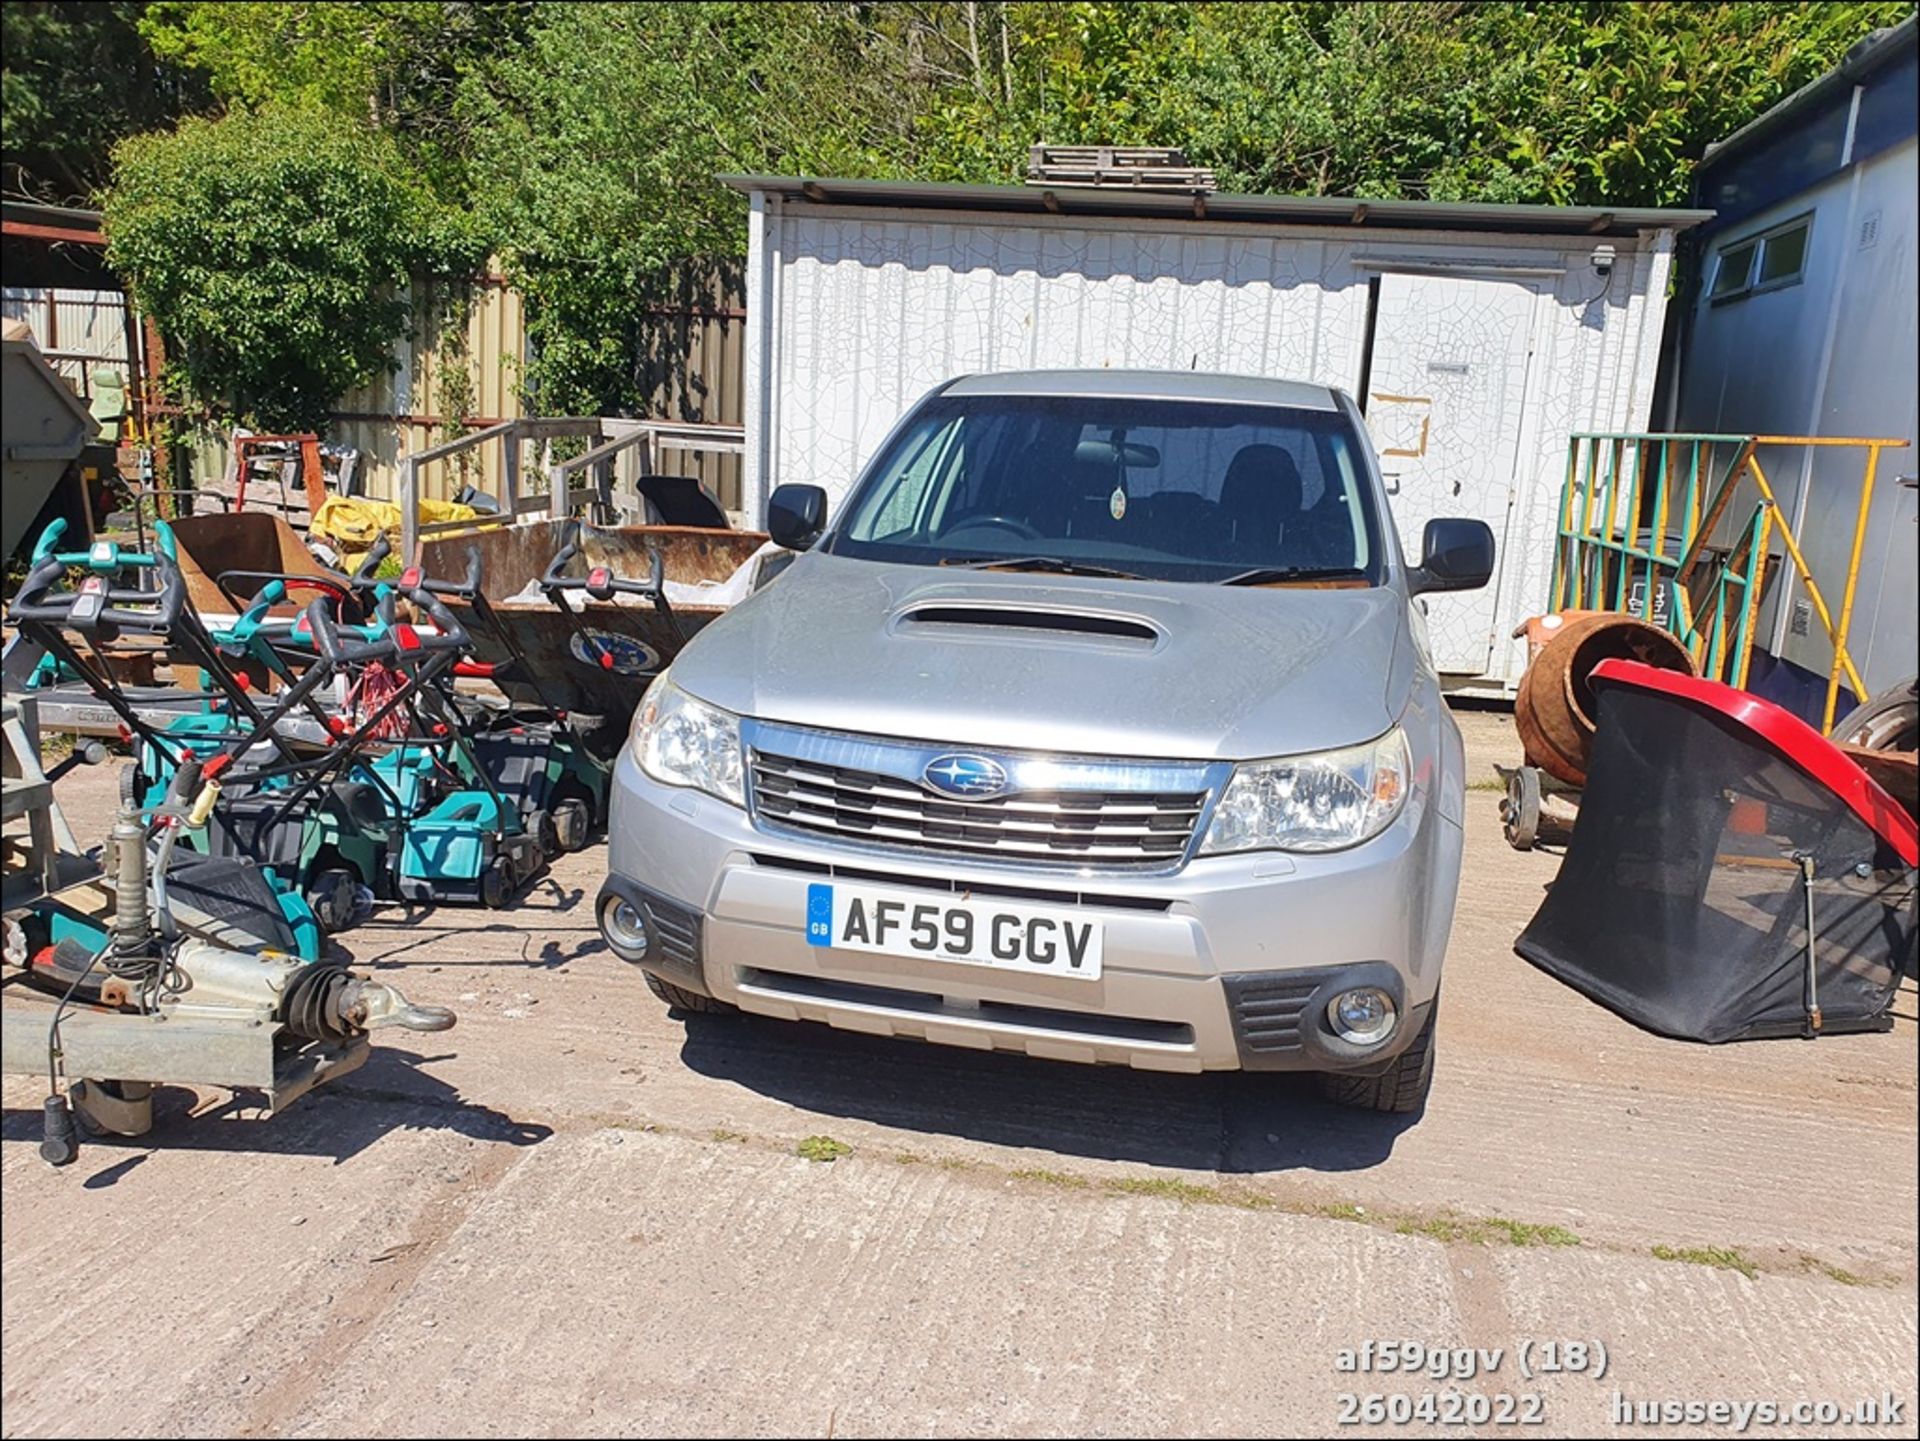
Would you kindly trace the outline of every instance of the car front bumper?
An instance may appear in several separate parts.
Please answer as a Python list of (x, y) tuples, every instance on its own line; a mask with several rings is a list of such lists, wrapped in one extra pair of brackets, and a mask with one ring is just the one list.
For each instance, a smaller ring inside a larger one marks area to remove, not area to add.
[[(863, 1032), (1059, 1059), (1174, 1071), (1215, 1069), (1370, 1070), (1387, 1062), (1419, 1034), (1436, 996), (1459, 872), (1461, 837), (1457, 813), (1444, 817), (1427, 787), (1417, 787), (1401, 816), (1381, 835), (1347, 851), (1318, 855), (1263, 853), (1196, 858), (1169, 875), (1004, 866), (851, 846), (757, 827), (745, 811), (701, 793), (654, 783), (623, 749), (613, 777), (608, 878), (595, 911), (612, 949), (673, 984), (755, 1013)], [(862, 953), (808, 944), (805, 931), (808, 886), (831, 879), (1080, 907), (1105, 926), (1105, 961), (1097, 981), (994, 970), (928, 959)], [(1362, 984), (1382, 986), (1393, 997), (1402, 1020), (1384, 1044), (1361, 1051), (1332, 1035), (1325, 1005), (1335, 993)]]

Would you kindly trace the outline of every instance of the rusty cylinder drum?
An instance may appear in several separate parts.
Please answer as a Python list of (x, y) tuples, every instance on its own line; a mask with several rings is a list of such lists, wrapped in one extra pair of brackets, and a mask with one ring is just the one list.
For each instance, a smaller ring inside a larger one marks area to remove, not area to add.
[(1593, 613), (1568, 622), (1539, 651), (1522, 677), (1515, 700), (1515, 723), (1528, 761), (1563, 783), (1583, 787), (1595, 728), (1595, 699), (1589, 682), (1593, 671), (1603, 659), (1619, 657), (1694, 676), (1696, 668), (1688, 649), (1670, 632), (1633, 617), (1612, 613)]

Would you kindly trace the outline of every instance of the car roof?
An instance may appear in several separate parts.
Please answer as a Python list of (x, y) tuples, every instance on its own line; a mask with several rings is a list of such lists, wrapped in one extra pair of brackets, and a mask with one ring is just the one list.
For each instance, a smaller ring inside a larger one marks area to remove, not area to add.
[(940, 393), (947, 395), (1066, 395), (1160, 399), (1274, 406), (1323, 411), (1336, 410), (1335, 391), (1326, 386), (1257, 376), (1178, 370), (1060, 369), (1003, 372), (963, 376), (949, 383)]

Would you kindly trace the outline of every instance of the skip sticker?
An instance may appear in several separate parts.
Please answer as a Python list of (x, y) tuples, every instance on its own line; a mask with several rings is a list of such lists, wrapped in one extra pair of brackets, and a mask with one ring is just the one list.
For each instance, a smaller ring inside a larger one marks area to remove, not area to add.
[(632, 637), (594, 628), (584, 628), (571, 635), (569, 647), (572, 657), (581, 664), (625, 676), (635, 676), (658, 671), (659, 657), (652, 647)]
[(1110, 497), (1109, 508), (1112, 518), (1117, 521), (1122, 520), (1126, 514), (1128, 502), (1124, 487), (1116, 486)]

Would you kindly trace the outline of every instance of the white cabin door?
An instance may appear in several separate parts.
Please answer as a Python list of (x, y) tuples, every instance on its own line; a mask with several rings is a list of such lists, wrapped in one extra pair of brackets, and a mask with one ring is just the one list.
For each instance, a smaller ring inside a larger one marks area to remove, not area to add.
[(1506, 564), (1507, 529), (1527, 392), (1537, 290), (1527, 282), (1476, 277), (1387, 273), (1380, 277), (1364, 405), (1406, 561), (1418, 565), (1427, 520), (1453, 516), (1477, 518), (1490, 524), (1497, 544), (1494, 581), (1479, 591), (1427, 596), (1429, 628), (1436, 666), (1444, 673), (1479, 677), (1491, 663), (1501, 573)]

